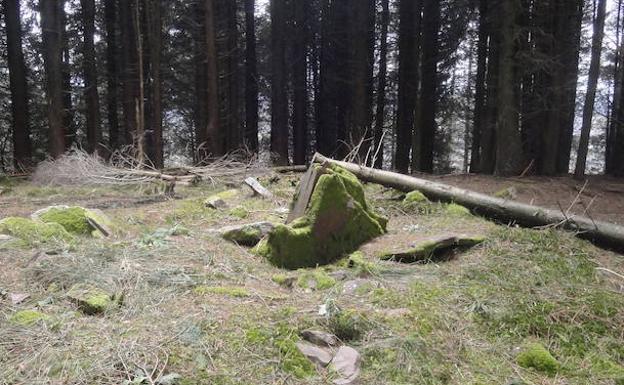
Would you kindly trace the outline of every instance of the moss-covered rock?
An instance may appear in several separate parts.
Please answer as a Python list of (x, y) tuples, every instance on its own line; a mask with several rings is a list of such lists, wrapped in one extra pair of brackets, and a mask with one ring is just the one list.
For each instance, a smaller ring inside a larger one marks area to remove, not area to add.
[(26, 218), (16, 217), (8, 217), (0, 221), (0, 234), (8, 235), (21, 240), (30, 245), (43, 244), (56, 242), (70, 243), (73, 239), (72, 235), (65, 230), (62, 226), (56, 223), (44, 223), (31, 220)]
[(120, 299), (99, 288), (84, 284), (80, 284), (73, 286), (67, 294), (67, 298), (76, 304), (81, 311), (86, 314), (91, 315), (102, 313), (118, 305), (120, 301)]
[(47, 315), (35, 310), (24, 310), (14, 313), (11, 317), (9, 321), (17, 325), (24, 326), (31, 326), (41, 321), (45, 321), (51, 318)]
[(328, 289), (332, 287), (336, 284), (336, 280), (324, 271), (320, 270), (316, 270), (314, 271), (305, 271), (300, 274), (297, 280), (298, 286), (304, 289), (323, 290)]
[(429, 201), (427, 197), (424, 194), (417, 190), (416, 190), (409, 192), (405, 197), (403, 201), (404, 204), (410, 205), (415, 204), (428, 203)]
[(409, 263), (430, 260), (436, 257), (444, 257), (444, 254), (455, 249), (466, 249), (477, 245), (485, 241), (485, 238), (480, 236), (456, 235), (447, 235), (421, 241), (410, 248), (402, 250), (384, 251), (378, 256), (384, 260), (392, 260)]
[(111, 220), (100, 210), (91, 210), (76, 206), (52, 206), (36, 212), (32, 215), (33, 219), (46, 223), (55, 223), (60, 225), (68, 232), (72, 234), (97, 237), (111, 235), (115, 227)]
[(538, 371), (553, 375), (557, 372), (560, 366), (559, 362), (558, 362), (544, 346), (538, 343), (533, 343), (526, 346), (522, 352), (517, 357), (516, 361), (521, 367), (528, 368), (532, 368)]
[(254, 246), (274, 228), (273, 224), (269, 222), (258, 222), (237, 226), (231, 226), (221, 229), (221, 234), (224, 239), (246, 246)]
[(257, 246), (256, 251), (277, 266), (292, 269), (328, 264), (357, 248), (361, 244), (385, 232), (387, 220), (375, 213), (366, 201), (363, 187), (354, 174), (336, 166), (329, 166), (318, 180), (304, 216), (295, 220), (289, 225), (279, 225)]
[(448, 214), (458, 216), (468, 216), (472, 215), (469, 209), (461, 205), (454, 203), (450, 203), (446, 205), (445, 206), (445, 212)]

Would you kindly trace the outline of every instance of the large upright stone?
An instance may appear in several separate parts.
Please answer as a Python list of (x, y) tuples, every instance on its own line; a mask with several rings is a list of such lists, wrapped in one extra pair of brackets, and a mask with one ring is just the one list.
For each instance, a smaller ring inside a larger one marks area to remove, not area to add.
[[(331, 165), (326, 167), (319, 177), (304, 214), (287, 225), (279, 225), (256, 247), (256, 251), (277, 266), (292, 269), (328, 264), (359, 247), (362, 243), (385, 233), (387, 220), (374, 212), (366, 200), (363, 187), (355, 175), (339, 167)], [(322, 167), (317, 164), (310, 167)]]

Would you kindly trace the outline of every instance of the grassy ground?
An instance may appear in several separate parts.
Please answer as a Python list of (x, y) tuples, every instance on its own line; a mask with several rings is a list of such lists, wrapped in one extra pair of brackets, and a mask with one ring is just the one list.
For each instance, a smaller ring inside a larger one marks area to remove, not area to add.
[[(25, 184), (14, 186), (0, 195), (0, 216), (25, 215), (52, 204), (77, 204), (104, 210), (124, 232), (113, 240), (83, 238), (73, 243), (0, 244), (0, 291), (31, 294), (29, 299), (17, 306), (0, 297), (0, 384), (92, 384), (153, 383), (160, 375), (179, 374), (182, 385), (320, 384), (331, 383), (332, 373), (318, 372), (293, 347), (301, 330), (312, 327), (334, 332), (363, 355), (362, 384), (624, 384), (624, 295), (617, 290), (621, 284), (598, 268), (624, 272), (624, 258), (552, 229), (539, 231), (505, 227), (435, 204), (407, 208), (392, 198), (394, 193), (373, 185), (367, 186), (368, 195), (379, 211), (390, 218), (389, 234), (361, 248), (362, 254), (351, 268), (344, 260), (324, 268), (288, 272), (274, 267), (244, 248), (224, 241), (211, 231), (225, 225), (263, 220), (282, 221), (299, 176), (295, 175), (262, 180), (278, 196), (274, 202), (247, 197), (244, 192), (227, 199), (231, 208), (219, 211), (204, 208), (203, 199), (224, 188), (200, 187), (178, 190), (178, 199), (164, 200), (150, 191), (129, 189), (43, 188)], [(378, 261), (378, 252), (410, 245), (418, 240), (451, 232), (487, 236), (485, 244), (443, 260), (414, 265)], [(75, 284), (88, 284), (124, 299), (101, 315), (86, 315), (66, 294)], [(536, 343), (546, 348), (558, 362), (549, 370), (522, 367), (517, 357)], [(339, 315), (328, 319), (318, 315), (319, 305), (342, 309)]]

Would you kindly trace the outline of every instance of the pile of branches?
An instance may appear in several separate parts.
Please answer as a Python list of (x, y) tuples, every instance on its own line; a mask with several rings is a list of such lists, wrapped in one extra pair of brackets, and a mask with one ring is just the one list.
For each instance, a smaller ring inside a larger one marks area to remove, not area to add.
[(116, 153), (107, 161), (96, 155), (87, 153), (81, 150), (74, 150), (56, 159), (45, 161), (38, 165), (32, 177), (34, 183), (42, 185), (68, 185), (77, 186), (100, 185), (142, 185), (147, 183), (164, 182), (179, 185), (193, 185), (199, 183), (240, 183), (247, 177), (262, 174), (265, 170), (255, 158), (248, 159), (236, 154), (227, 155), (210, 161), (196, 167), (181, 167), (160, 171), (149, 165), (137, 161), (134, 156), (122, 153)]

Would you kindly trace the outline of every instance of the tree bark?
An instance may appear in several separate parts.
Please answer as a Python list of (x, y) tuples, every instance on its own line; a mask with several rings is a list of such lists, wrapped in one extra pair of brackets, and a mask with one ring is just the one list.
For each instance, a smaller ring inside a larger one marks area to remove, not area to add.
[(149, 97), (149, 119), (146, 131), (146, 147), (147, 155), (152, 164), (157, 168), (164, 167), (163, 131), (162, 122), (161, 62), (162, 40), (162, 26), (161, 7), (160, 0), (145, 0), (145, 6), (144, 10), (147, 30), (147, 41), (149, 48), (149, 75), (146, 79)]
[(95, 27), (95, 0), (81, 0), (83, 27), (83, 65), (85, 93), (86, 119), (87, 147), (87, 152), (92, 153), (96, 152), (100, 155), (103, 155), (101, 123), (100, 118), (100, 108), (98, 91), (97, 86), (97, 72), (94, 41)]
[(587, 89), (583, 111), (583, 120), (575, 170), (574, 174), (576, 178), (581, 178), (585, 176), (587, 155), (595, 100), (595, 96), (600, 73), (600, 57), (602, 49), (602, 43), (604, 35), (604, 26), (606, 11), (606, 0), (598, 0), (597, 6), (596, 17), (594, 21), (594, 32), (592, 40), (592, 50)]
[(474, 173), (479, 172), (481, 150), (480, 146), (482, 129), (483, 124), (485, 120), (486, 86), (485, 79), (486, 81), (489, 30), (488, 25), (488, 8), (487, 0), (479, 0), (479, 21), (477, 51), (477, 71), (475, 81), (475, 93), (473, 123), (471, 154), (470, 165), (470, 172)]
[(63, 97), (64, 115), (63, 117), (65, 133), (65, 150), (70, 149), (76, 141), (77, 128), (74, 122), (74, 117), (75, 113), (72, 100), (71, 67), (71, 61), (69, 43), (69, 38), (67, 30), (67, 14), (64, 12), (65, 0), (61, 1), (61, 22), (62, 60)]
[(121, 62), (122, 68), (122, 95), (123, 105), (124, 139), (123, 144), (130, 145), (134, 143), (138, 127), (137, 117), (139, 93), (138, 75), (139, 67), (137, 40), (137, 33), (134, 20), (135, 16), (135, 12), (134, 0), (119, 0), (121, 38), (122, 48), (122, 58)]
[(335, 9), (331, 0), (324, 0), (323, 3), (321, 27), (321, 43), (319, 83), (316, 117), (317, 124), (316, 133), (317, 150), (332, 155), (337, 147), (337, 119), (336, 102), (337, 86), (338, 82), (336, 70), (335, 20)]
[(308, 68), (307, 63), (308, 33), (308, 27), (306, 19), (306, 1), (292, 2), (294, 18), (293, 39), (292, 51), (294, 56), (292, 65), (293, 75), (293, 145), (293, 158), (295, 166), (305, 164), (307, 154), (308, 108), (307, 75)]
[(225, 152), (221, 131), (219, 115), (219, 85), (218, 54), (216, 44), (216, 33), (214, 0), (205, 0), (205, 29), (206, 43), (207, 65), (207, 126), (205, 129), (206, 139), (205, 148), (208, 155), (215, 156), (222, 156)]
[(377, 93), (375, 121), (374, 136), (374, 167), (381, 169), (383, 168), (384, 148), (383, 144), (384, 132), (385, 111), (386, 97), (387, 73), (388, 31), (390, 19), (389, 4), (389, 0), (381, 0), (381, 4), (382, 8), (380, 26), (381, 30), (379, 67)]
[(286, 23), (285, 12), (286, 5), (284, 0), (271, 0), (270, 4), (271, 22), (271, 81), (271, 151), (274, 156), (274, 163), (279, 166), (289, 164), (288, 140), (289, 136), (288, 123), (288, 105), (286, 63), (286, 50), (285, 43)]
[(30, 135), (30, 127), (28, 119), (29, 114), (28, 89), (25, 64), (22, 45), (22, 32), (21, 23), (20, 4), (19, 0), (3, 0), (5, 16), (7, 44), (7, 59), (9, 71), (9, 77), (11, 97), (12, 125), (13, 161), (15, 169), (28, 168), (31, 164), (32, 159)]
[(496, 148), (496, 158), (495, 175), (515, 175), (521, 171), (522, 151), (521, 140), (519, 128), (518, 111), (519, 104), (517, 98), (516, 86), (517, 82), (515, 59), (516, 61), (516, 47), (515, 38), (517, 31), (515, 21), (518, 14), (518, 0), (502, 0), (500, 17), (501, 27), (500, 31), (501, 35), (500, 57), (498, 83), (498, 88)]
[(115, 0), (105, 0), (104, 6), (105, 18), (106, 40), (106, 68), (107, 90), (107, 116), (108, 122), (109, 144), (110, 150), (114, 151), (118, 149), (123, 141), (119, 136), (118, 99), (118, 85), (119, 78), (117, 62), (117, 54), (118, 56), (116, 28), (117, 16), (117, 8)]
[(399, 7), (399, 38), (398, 100), (396, 138), (395, 168), (402, 173), (408, 173), (410, 162), (410, 148), (412, 141), (412, 131), (414, 127), (414, 116), (418, 86), (418, 49), (416, 35), (420, 33), (416, 28), (416, 22), (420, 8), (420, 1), (400, 0)]
[(436, 130), (436, 106), (437, 108), (439, 81), (437, 67), (439, 59), (439, 37), (438, 37), (440, 26), (440, 0), (424, 0), (423, 15), (422, 64), (421, 78), (420, 107), (419, 111), (420, 119), (418, 126), (420, 142), (420, 151), (418, 155), (420, 159), (419, 164), (420, 171), (432, 173), (433, 171), (434, 151)]
[(375, 183), (405, 191), (419, 190), (430, 199), (446, 202), (453, 202), (464, 206), (476, 213), (485, 217), (529, 227), (546, 226), (555, 226), (572, 231), (579, 237), (590, 240), (600, 245), (614, 248), (618, 250), (624, 250), (624, 227), (611, 223), (596, 221), (590, 218), (567, 215), (559, 210), (553, 210), (526, 204), (511, 200), (499, 198), (431, 181), (391, 172), (365, 167), (352, 163), (338, 161), (326, 158), (317, 153), (312, 161), (319, 164), (329, 163), (342, 167), (353, 173), (362, 181)]
[(40, 0), (41, 23), (43, 39), (43, 47), (44, 67), (46, 75), (46, 91), (48, 126), (49, 126), (49, 152), (52, 157), (56, 158), (63, 154), (65, 147), (65, 132), (63, 118), (64, 114), (63, 95), (63, 75), (62, 66), (63, 62), (62, 37), (62, 5), (63, 1), (57, 0)]
[(487, 65), (487, 91), (485, 113), (480, 138), (480, 162), (479, 171), (486, 174), (494, 174), (496, 158), (496, 134), (498, 87), (499, 65), (500, 59), (499, 55), (500, 45), (500, 27), (494, 21), (494, 13), (488, 15), (488, 22), (490, 30), (490, 34)]
[(245, 137), (248, 148), (256, 154), (258, 151), (258, 124), (259, 114), (258, 110), (259, 106), (258, 96), (259, 92), (258, 87), (258, 77), (257, 62), (256, 43), (255, 0), (245, 0), (246, 47), (245, 72), (245, 94), (246, 132)]

